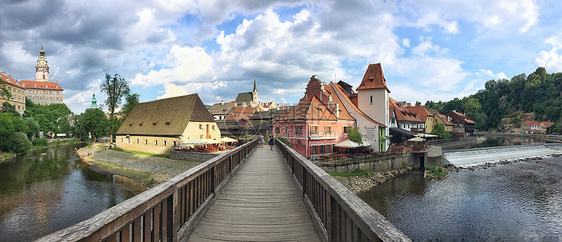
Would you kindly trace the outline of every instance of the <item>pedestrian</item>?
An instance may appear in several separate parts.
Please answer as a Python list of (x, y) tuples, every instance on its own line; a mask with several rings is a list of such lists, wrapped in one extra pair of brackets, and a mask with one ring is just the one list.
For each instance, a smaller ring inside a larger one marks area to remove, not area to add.
[(274, 142), (275, 142), (274, 140), (274, 136), (272, 135), (269, 136), (269, 140), (270, 150), (274, 149), (273, 148)]
[(259, 146), (261, 148), (263, 148), (264, 140), (264, 136), (260, 134), (258, 134)]

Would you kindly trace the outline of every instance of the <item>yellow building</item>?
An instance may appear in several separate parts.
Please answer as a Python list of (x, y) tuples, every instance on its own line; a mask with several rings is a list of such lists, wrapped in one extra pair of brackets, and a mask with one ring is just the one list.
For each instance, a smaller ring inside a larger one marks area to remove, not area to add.
[(178, 146), (189, 140), (194, 140), (211, 139), (218, 140), (221, 138), (219, 129), (213, 117), (207, 110), (197, 94), (192, 94), (183, 96), (158, 100), (137, 104), (124, 121), (116, 134), (116, 147), (121, 149), (139, 151), (157, 154), (168, 154), (171, 149)]
[(449, 117), (443, 114), (441, 114), (437, 113), (436, 115), (435, 113), (435, 117), (434, 121), (437, 123), (441, 123), (444, 124), (445, 128), (446, 131), (451, 132), (453, 131), (454, 124), (451, 121)]
[(10, 103), (20, 114), (24, 113), (26, 106), (26, 101), (25, 94), (26, 88), (22, 84), (18, 82), (10, 76), (5, 74), (5, 72), (0, 72), (0, 87), (3, 87), (11, 93), (11, 97), (12, 98), (8, 99), (1, 94), (0, 95), (0, 108), (3, 103), (6, 102)]

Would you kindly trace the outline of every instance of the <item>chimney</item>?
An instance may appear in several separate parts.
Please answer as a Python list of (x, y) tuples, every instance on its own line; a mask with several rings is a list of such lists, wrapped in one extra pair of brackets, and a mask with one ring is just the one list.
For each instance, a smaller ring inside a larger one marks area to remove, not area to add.
[(222, 100), (221, 103), (221, 105), (224, 105), (224, 100)]
[(340, 112), (339, 107), (339, 103), (336, 102), (335, 106), (336, 112), (336, 118), (340, 119), (339, 118), (339, 114)]

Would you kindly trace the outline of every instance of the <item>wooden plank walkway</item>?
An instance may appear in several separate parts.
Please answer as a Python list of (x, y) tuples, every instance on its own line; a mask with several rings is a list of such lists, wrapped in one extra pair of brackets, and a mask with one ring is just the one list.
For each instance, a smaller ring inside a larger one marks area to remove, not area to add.
[(293, 181), (289, 170), (276, 146), (272, 152), (266, 144), (263, 148), (256, 148), (242, 165), (239, 170), (218, 196), (214, 204), (203, 217), (190, 236), (189, 241), (320, 241), (316, 230), (299, 193)]

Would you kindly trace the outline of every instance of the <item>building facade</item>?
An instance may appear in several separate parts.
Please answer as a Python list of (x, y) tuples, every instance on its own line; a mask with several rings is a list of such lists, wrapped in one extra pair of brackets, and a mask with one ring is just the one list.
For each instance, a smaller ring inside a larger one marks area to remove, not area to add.
[(333, 99), (337, 97), (331, 95), (325, 91), (326, 84), (322, 82), (313, 75), (307, 86), (305, 95), (296, 106), (290, 108), (284, 113), (273, 119), (273, 131), (274, 135), (286, 138), (294, 150), (306, 157), (312, 157), (336, 153), (336, 144), (343, 141), (347, 138), (347, 130), (354, 126), (355, 121), (347, 111), (341, 104)]
[(146, 152), (157, 154), (168, 154), (172, 148), (182, 145), (189, 140), (195, 140), (210, 139), (217, 140), (221, 138), (221, 133), (215, 121), (202, 102), (197, 94), (193, 94), (183, 96), (158, 100), (137, 104), (124, 121), (119, 129), (116, 133), (116, 147), (122, 149)]
[(3, 103), (6, 102), (10, 103), (15, 108), (18, 113), (23, 114), (25, 110), (26, 106), (26, 100), (25, 96), (26, 88), (23, 86), (9, 75), (4, 72), (0, 72), (0, 79), (1, 77), (0, 86), (4, 88), (11, 94), (11, 98), (8, 99), (3, 93), (0, 93), (0, 108)]
[(42, 105), (46, 105), (56, 103), (63, 103), (63, 89), (58, 83), (49, 81), (49, 70), (47, 58), (44, 50), (42, 45), (41, 48), (35, 70), (36, 74), (35, 77), (35, 81), (27, 80), (22, 80), (21, 83), (26, 89), (25, 97), (27, 97), (36, 104)]

